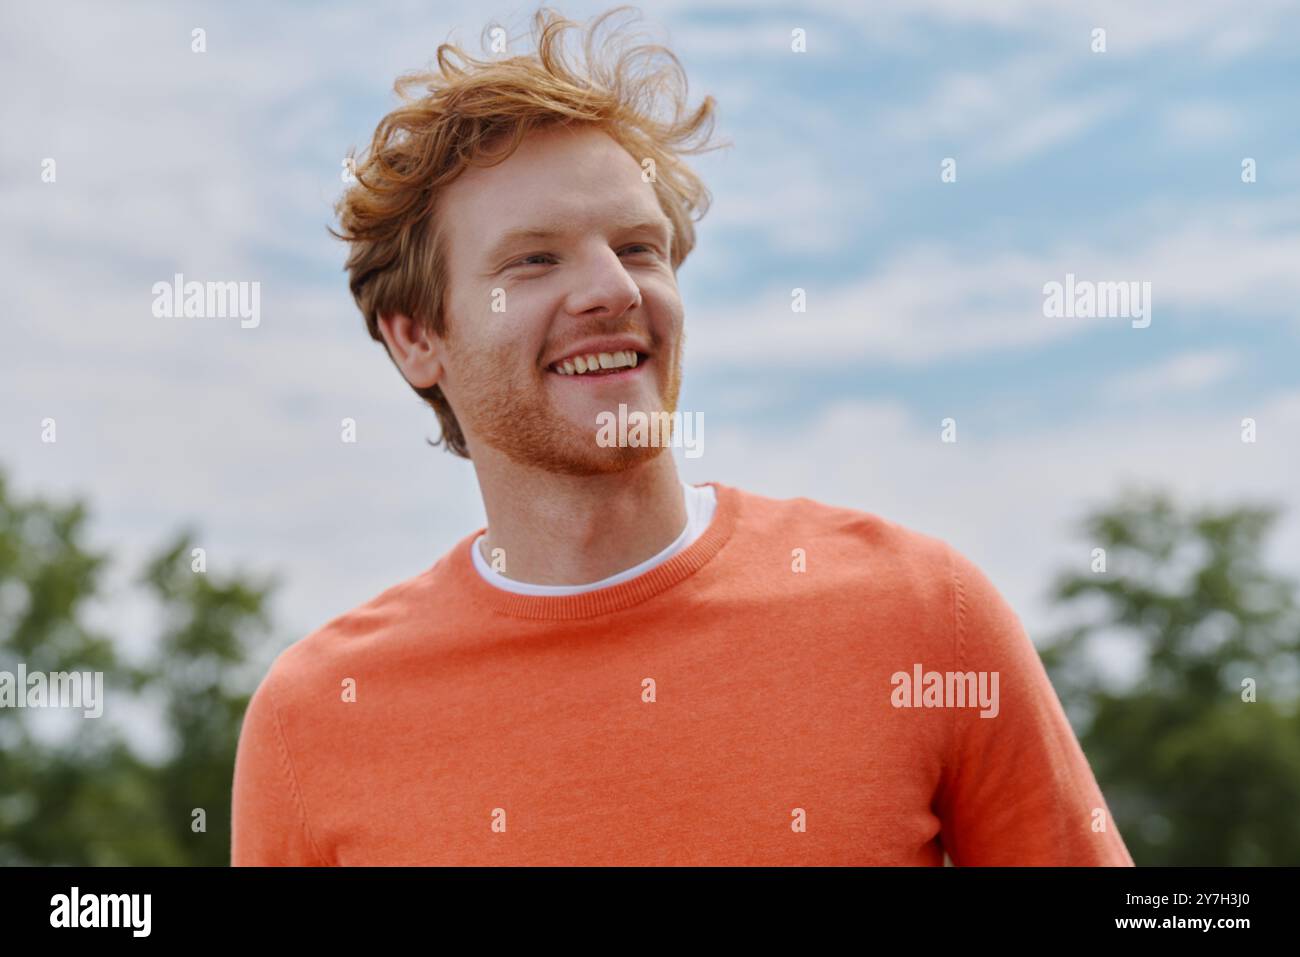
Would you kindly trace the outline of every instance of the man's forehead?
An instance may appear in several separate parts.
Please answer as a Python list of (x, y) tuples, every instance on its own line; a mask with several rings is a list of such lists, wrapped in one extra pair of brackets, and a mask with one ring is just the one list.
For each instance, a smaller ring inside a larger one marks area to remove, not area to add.
[(489, 167), (472, 167), (445, 188), (441, 210), (458, 241), (452, 245), (476, 257), (483, 251), (494, 252), (509, 241), (579, 233), (596, 229), (662, 228), (670, 240), (674, 228), (658, 202), (653, 186), (642, 178), (639, 164), (614, 140), (602, 131), (537, 131), (524, 138), (519, 149), (503, 162)]
[(511, 210), (479, 231), (484, 243), (491, 243), (506, 235), (514, 235), (523, 238), (540, 238), (570, 234), (578, 234), (596, 229), (623, 230), (641, 228), (661, 228), (671, 231), (672, 223), (653, 199), (649, 203), (635, 202), (604, 202), (596, 200), (575, 207), (550, 200), (534, 205), (522, 205)]
[[(531, 190), (564, 188), (567, 183), (586, 192), (598, 184), (601, 188), (637, 186), (643, 183), (639, 162), (611, 136), (600, 129), (556, 129), (544, 128), (528, 133), (513, 152), (503, 160), (487, 165), (472, 164), (447, 187), (451, 192), (474, 193), (486, 198), (512, 196)], [(489, 153), (498, 147), (492, 144)]]

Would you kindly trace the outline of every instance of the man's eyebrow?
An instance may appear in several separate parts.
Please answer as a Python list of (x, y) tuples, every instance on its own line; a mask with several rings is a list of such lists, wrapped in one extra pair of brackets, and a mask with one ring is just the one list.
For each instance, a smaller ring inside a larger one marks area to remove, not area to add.
[[(508, 230), (491, 246), (484, 258), (485, 264), (494, 265), (516, 245), (532, 241), (553, 239), (564, 234), (565, 228), (551, 226), (544, 227), (524, 227)], [(618, 232), (629, 232), (646, 231), (656, 233), (666, 238), (670, 245), (674, 237), (674, 228), (671, 220), (665, 217), (661, 219), (642, 220), (620, 223), (615, 227)]]

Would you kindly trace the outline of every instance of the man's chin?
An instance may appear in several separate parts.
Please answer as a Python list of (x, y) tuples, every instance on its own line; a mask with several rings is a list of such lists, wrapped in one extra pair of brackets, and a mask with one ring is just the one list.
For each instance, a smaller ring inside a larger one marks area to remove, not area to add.
[[(656, 421), (666, 407), (657, 388), (626, 389), (626, 398), (567, 395), (550, 401), (512, 391), (487, 404), (473, 416), (475, 441), (493, 448), (518, 465), (558, 474), (589, 476), (616, 473), (632, 469), (657, 457), (669, 442), (668, 435), (650, 436), (650, 430), (636, 424), (651, 421), (646, 409), (654, 409)], [(672, 403), (667, 410), (671, 415), (677, 398), (673, 389)]]
[(565, 449), (555, 449), (556, 454), (551, 460), (551, 471), (569, 475), (613, 475), (617, 472), (624, 472), (650, 461), (663, 452), (662, 447), (615, 446), (601, 447), (593, 443), (583, 446), (570, 446)]
[(629, 470), (653, 459), (664, 451), (663, 446), (647, 446), (615, 445), (604, 447), (597, 444), (594, 432), (580, 439), (572, 435), (539, 445), (534, 441), (525, 441), (512, 444), (503, 450), (510, 459), (518, 464), (554, 473), (581, 476), (612, 474)]

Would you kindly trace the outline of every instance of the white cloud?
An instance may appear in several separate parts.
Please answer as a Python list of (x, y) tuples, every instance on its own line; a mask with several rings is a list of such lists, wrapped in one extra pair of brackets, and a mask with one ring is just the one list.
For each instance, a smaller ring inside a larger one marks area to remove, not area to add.
[[(715, 203), (700, 231), (730, 230), (733, 244), (737, 236), (747, 237), (735, 248), (717, 248), (718, 239), (707, 250), (708, 256), (726, 262), (740, 256), (793, 254), (806, 255), (835, 251), (856, 234), (873, 205), (870, 191), (864, 188), (847, 193), (836, 187), (834, 178), (815, 154), (777, 149), (770, 141), (762, 144), (747, 144), (738, 136), (735, 152), (709, 164), (707, 180), (714, 185)], [(760, 251), (754, 240), (761, 235), (763, 245)], [(807, 141), (820, 141), (824, 137), (809, 135)]]
[[(922, 365), (958, 356), (1032, 346), (1101, 330), (1128, 335), (1158, 335), (1173, 309), (1216, 313), (1237, 324), (1294, 317), (1293, 303), (1300, 297), (1300, 221), (1287, 203), (1204, 206), (1175, 213), (1162, 204), (1122, 217), (1129, 236), (1114, 244), (1101, 235), (1091, 244), (1075, 239), (1031, 255), (946, 244), (925, 244), (903, 249), (865, 277), (839, 284), (800, 282), (796, 275), (784, 286), (767, 286), (744, 300), (690, 320), (692, 358), (705, 363), (771, 363), (816, 368), (853, 360)], [(1063, 280), (1068, 272), (1080, 280), (1151, 282), (1151, 327), (1136, 330), (1124, 319), (1051, 319), (1043, 317), (1043, 284)], [(807, 313), (791, 312), (791, 288), (807, 289)]]
[(937, 24), (963, 28), (986, 27), (1012, 34), (1051, 48), (1059, 54), (1088, 53), (1091, 29), (1099, 26), (1107, 30), (1108, 49), (1105, 55), (1122, 58), (1151, 55), (1165, 48), (1181, 48), (1190, 54), (1202, 53), (1221, 59), (1245, 55), (1272, 44), (1285, 51), (1289, 29), (1293, 31), (1297, 10), (1288, 0), (1258, 0), (1250, 5), (1249, 19), (1244, 22), (1241, 8), (1214, 0), (1149, 0), (1138, 5), (1124, 0), (1094, 0), (1087, 4), (1045, 4), (1038, 0), (986, 0), (977, 4), (961, 0), (886, 0), (868, 5), (834, 0), (813, 0), (808, 9), (840, 17), (859, 26), (866, 40), (889, 45), (901, 35), (913, 39), (917, 31)]
[(1118, 89), (1081, 95), (1067, 87), (1073, 64), (1056, 54), (1033, 52), (979, 69), (965, 69), (940, 75), (925, 99), (885, 109), (872, 125), (879, 129), (884, 143), (920, 143), (958, 151), (959, 163), (1002, 164), (1017, 162), (1080, 135), (1121, 110), (1133, 100), (1130, 94)]
[(1104, 388), (1103, 393), (1119, 402), (1163, 396), (1173, 392), (1194, 392), (1222, 382), (1240, 369), (1242, 364), (1241, 356), (1227, 351), (1209, 350), (1187, 353), (1111, 379)]
[(1004, 128), (987, 133), (971, 153), (976, 164), (987, 162), (1012, 163), (1021, 161), (1081, 136), (1118, 112), (1133, 99), (1128, 95), (1117, 91), (1077, 97), (1056, 96), (1048, 102), (1041, 102), (1005, 117)]
[(1161, 124), (1165, 136), (1183, 143), (1202, 144), (1222, 142), (1238, 135), (1241, 130), (1240, 107), (1234, 107), (1222, 101), (1204, 100), (1194, 100), (1188, 102), (1176, 103), (1164, 110), (1161, 120)]

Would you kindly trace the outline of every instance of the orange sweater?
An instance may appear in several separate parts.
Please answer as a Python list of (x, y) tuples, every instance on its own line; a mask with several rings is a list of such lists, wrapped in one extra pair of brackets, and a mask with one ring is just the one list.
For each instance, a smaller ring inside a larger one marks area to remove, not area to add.
[(714, 483), (719, 502), (711, 525), (690, 547), (636, 579), (579, 596), (539, 597), (511, 594), (482, 581), (471, 562), (472, 533), (429, 569), (325, 625), (280, 654), (250, 702), (241, 733), (233, 781), (233, 865), (942, 865), (945, 848), (956, 865), (1132, 865), (1091, 771), (1020, 621), (981, 571), (943, 542), (872, 515), (801, 499), (775, 500)]

